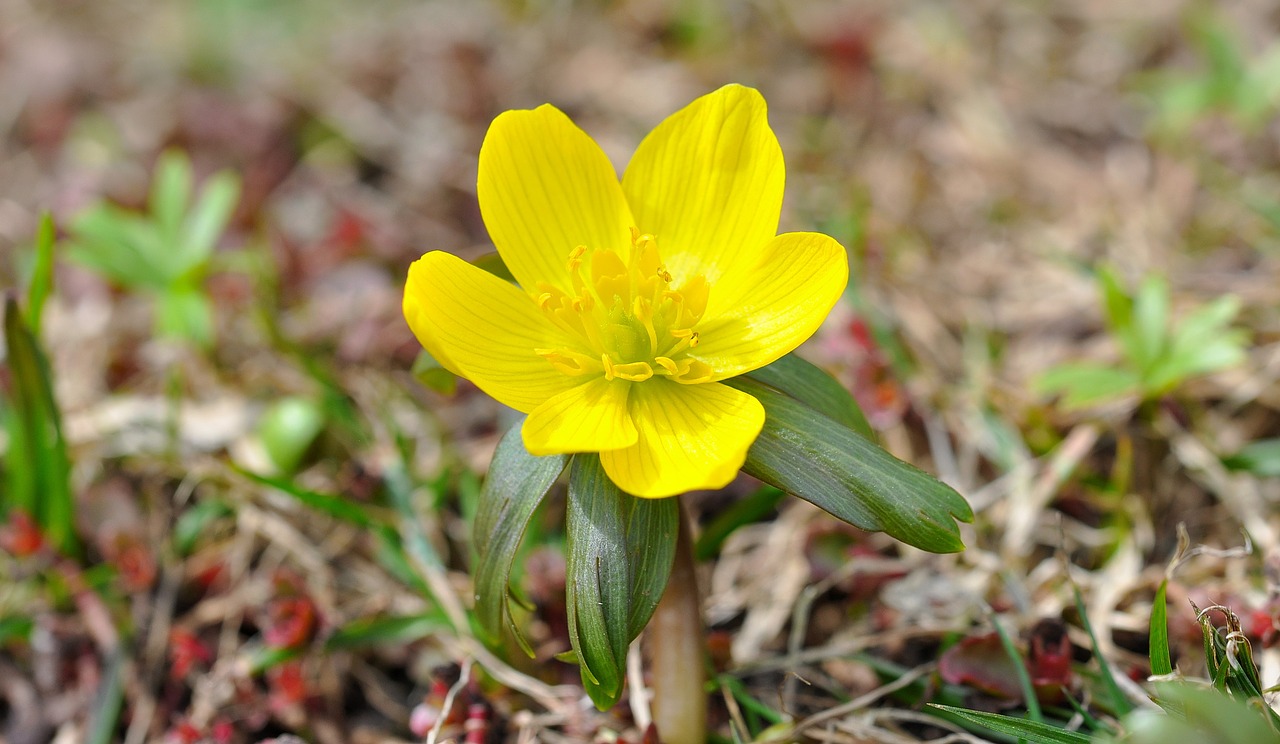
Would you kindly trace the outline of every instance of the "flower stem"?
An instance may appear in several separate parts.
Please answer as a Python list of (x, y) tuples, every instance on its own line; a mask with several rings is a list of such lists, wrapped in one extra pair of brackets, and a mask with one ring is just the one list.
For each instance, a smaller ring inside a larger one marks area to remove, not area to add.
[(649, 645), (653, 696), (653, 720), (663, 744), (706, 744), (707, 697), (704, 690), (705, 676), (704, 660), (705, 634), (692, 547), (692, 517), (682, 500), (680, 526), (672, 571), (665, 591), (650, 621), (646, 638)]

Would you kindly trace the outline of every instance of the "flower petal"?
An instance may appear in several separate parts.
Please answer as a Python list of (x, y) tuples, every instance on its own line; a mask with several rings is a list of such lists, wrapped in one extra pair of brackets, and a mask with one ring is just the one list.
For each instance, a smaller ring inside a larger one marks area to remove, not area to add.
[(846, 287), (848, 276), (847, 254), (840, 244), (828, 236), (816, 233), (784, 233), (769, 241), (757, 261), (732, 267), (711, 289), (706, 311), (698, 327), (699, 345), (688, 355), (707, 363), (714, 371), (713, 380), (725, 379), (769, 364), (797, 347), (817, 330)]
[(497, 400), (522, 412), (527, 412), (581, 381), (562, 373), (533, 351), (538, 348), (553, 348), (566, 343), (562, 333), (546, 320), (533, 301), (519, 288), (440, 250), (427, 253), (410, 266), (403, 304), (406, 321), (425, 348), (447, 368), (468, 379)]
[(629, 409), (639, 435), (635, 446), (601, 452), (601, 461), (609, 477), (623, 490), (637, 496), (651, 498), (666, 497), (692, 490), (720, 488), (728, 484), (745, 461), (747, 451), (764, 424), (764, 409), (754, 397), (721, 384), (682, 385), (664, 380), (652, 379), (635, 385), (630, 392)]
[(620, 380), (610, 381), (601, 376), (589, 381), (556, 395), (532, 411), (522, 427), (522, 435), (527, 451), (537, 456), (583, 452), (594, 452), (631, 446), (636, 443), (638, 435), (627, 409), (628, 393), (634, 384)]
[(525, 290), (536, 294), (538, 282), (546, 282), (567, 291), (571, 286), (566, 266), (569, 253), (579, 245), (620, 250), (629, 246), (631, 227), (635, 224), (611, 162), (594, 141), (557, 108), (546, 104), (533, 110), (508, 110), (492, 121), (479, 154), (477, 193), (483, 220), (503, 260)]
[(622, 186), (641, 232), (654, 234), (668, 269), (679, 283), (701, 273), (712, 283), (747, 251), (747, 260), (776, 234), (782, 204), (785, 174), (781, 148), (767, 121), (766, 102), (756, 90), (738, 85), (729, 85), (696, 100), (664, 121), (642, 141), (624, 174)]

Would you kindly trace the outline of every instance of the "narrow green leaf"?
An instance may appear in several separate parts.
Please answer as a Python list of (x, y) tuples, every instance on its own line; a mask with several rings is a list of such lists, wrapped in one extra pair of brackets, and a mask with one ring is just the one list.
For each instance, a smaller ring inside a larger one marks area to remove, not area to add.
[(1178, 720), (1179, 725), (1157, 728), (1150, 737), (1139, 731), (1122, 740), (1142, 744), (1168, 744), (1172, 742), (1211, 742), (1215, 744), (1274, 744), (1280, 741), (1280, 736), (1268, 722), (1269, 710), (1264, 704), (1257, 708), (1251, 701), (1235, 698), (1217, 690), (1188, 683), (1167, 682), (1155, 685), (1154, 692), (1160, 700), (1178, 707), (1185, 717), (1185, 722)]
[(120, 285), (129, 288), (147, 288), (157, 292), (167, 287), (171, 280), (162, 263), (156, 263), (162, 256), (153, 255), (158, 249), (159, 243), (153, 224), (123, 210), (103, 204), (88, 208), (74, 217), (70, 225), (73, 242), (64, 253), (69, 259), (101, 274)]
[(206, 499), (199, 501), (182, 512), (175, 522), (172, 533), (172, 540), (176, 551), (183, 556), (189, 555), (195, 548), (200, 536), (207, 533), (210, 527), (218, 520), (233, 514), (232, 508), (224, 502), (214, 499)]
[(521, 433), (523, 419), (510, 428), (499, 443), (480, 494), (473, 532), (475, 550), (474, 575), (476, 614), (480, 628), (490, 644), (496, 643), (506, 622), (510, 620), (509, 589), (512, 568), (519, 546), (537, 508), (565, 468), (569, 458), (563, 455), (540, 457), (533, 456), (525, 449)]
[(1046, 723), (997, 714), (931, 703), (930, 707), (947, 712), (996, 732), (1007, 735), (1021, 737), (1036, 744), (1088, 744), (1091, 740), (1089, 735), (1068, 730)]
[(1236, 470), (1245, 470), (1262, 477), (1280, 477), (1280, 438), (1274, 438), (1255, 441), (1247, 445), (1233, 455), (1223, 458), (1224, 464), (1229, 468)]
[(762, 432), (749, 451), (743, 471), (765, 482), (815, 504), (840, 519), (869, 531), (882, 531), (902, 541), (931, 552), (954, 552), (964, 549), (954, 520), (971, 521), (974, 515), (965, 500), (949, 486), (897, 458), (859, 434), (812, 409), (757, 382), (739, 377), (726, 383), (757, 398), (765, 408), (766, 418)]
[(191, 164), (187, 156), (178, 150), (169, 150), (161, 154), (154, 171), (148, 207), (152, 217), (165, 241), (169, 243), (172, 249), (176, 250), (182, 222), (191, 198), (192, 182)]
[(1172, 672), (1172, 667), (1168, 635), (1167, 618), (1167, 603), (1166, 596), (1168, 579), (1161, 583), (1153, 601), (1150, 622), (1149, 645), (1149, 658), (1152, 675), (1166, 675)]
[(874, 441), (875, 433), (855, 399), (838, 381), (823, 370), (793, 353), (791, 353), (764, 367), (748, 372), (746, 376), (784, 393)]
[(451, 626), (443, 612), (436, 611), (404, 616), (365, 618), (351, 622), (335, 631), (326, 641), (324, 646), (326, 651), (390, 644), (403, 644), (424, 638), (439, 630), (448, 630)]
[(1116, 681), (1111, 667), (1104, 655), (1096, 651), (1100, 646), (1087, 614), (1087, 610), (1079, 586), (1072, 585), (1076, 608), (1081, 623), (1091, 640), (1091, 647), (1095, 650), (1094, 657), (1098, 664), (1104, 685), (1109, 697), (1113, 712), (1119, 715), (1131, 713), (1135, 706), (1125, 695)]
[(292, 497), (305, 506), (334, 518), (361, 527), (370, 528), (391, 524), (392, 514), (384, 508), (359, 503), (337, 495), (323, 493), (302, 488), (287, 478), (261, 475), (232, 464), (234, 471), (260, 485), (269, 487)]
[(186, 217), (181, 234), (181, 245), (173, 247), (182, 253), (181, 267), (184, 273), (205, 264), (215, 249), (218, 241), (227, 227), (239, 199), (240, 187), (238, 178), (230, 171), (222, 171), (209, 178), (190, 214)]
[(1038, 378), (1033, 386), (1036, 391), (1043, 394), (1063, 393), (1062, 405), (1069, 409), (1079, 409), (1139, 392), (1140, 377), (1137, 373), (1127, 368), (1108, 367), (1085, 363), (1060, 365), (1049, 370)]
[(1005, 628), (992, 617), (992, 624), (1000, 640), (1003, 649), (1012, 662), (1027, 709), (1027, 715), (1030, 720), (1037, 722), (1043, 722), (1043, 717), (1036, 692), (1025, 662)]
[(1104, 309), (1108, 328), (1119, 337), (1125, 347), (1126, 355), (1135, 358), (1139, 350), (1128, 345), (1133, 339), (1129, 332), (1133, 317), (1132, 299), (1125, 290), (1116, 274), (1111, 268), (1103, 266), (1097, 269), (1096, 276), (1101, 289)]
[(571, 641), (580, 659), (584, 685), (593, 702), (603, 711), (616, 703), (622, 694), (628, 645), (647, 623), (666, 586), (674, 556), (679, 525), (679, 509), (677, 499), (639, 499), (621, 491), (606, 475), (597, 455), (587, 454), (573, 458), (566, 512), (566, 603)]
[(1145, 278), (1140, 285), (1133, 304), (1133, 325), (1134, 341), (1138, 356), (1133, 359), (1135, 365), (1145, 373), (1153, 369), (1164, 352), (1168, 339), (1168, 324), (1170, 297), (1168, 283), (1161, 277), (1153, 275)]
[(116, 728), (124, 702), (124, 670), (126, 655), (122, 649), (116, 647), (107, 658), (101, 681), (89, 719), (84, 740), (86, 744), (108, 744), (116, 740)]
[(53, 250), (55, 239), (55, 227), (51, 217), (47, 212), (42, 215), (37, 231), (35, 243), (35, 260), (29, 286), (25, 316), (34, 337), (38, 340), (41, 335), (43, 307), (53, 288)]
[[(8, 469), (10, 475), (9, 485), (31, 491), (8, 494), (10, 504), (22, 507), (32, 516), (52, 545), (63, 552), (74, 552), (77, 548), (74, 530), (74, 506), (70, 483), (70, 465), (62, 432), (60, 414), (54, 395), (49, 366), (39, 345), (22, 316), (14, 299), (10, 297), (5, 301), (4, 334), (13, 387), (10, 403), (18, 422), (11, 430), (20, 441), (10, 441)], [(14, 454), (24, 455), (19, 462)], [(14, 474), (25, 469), (25, 474)]]

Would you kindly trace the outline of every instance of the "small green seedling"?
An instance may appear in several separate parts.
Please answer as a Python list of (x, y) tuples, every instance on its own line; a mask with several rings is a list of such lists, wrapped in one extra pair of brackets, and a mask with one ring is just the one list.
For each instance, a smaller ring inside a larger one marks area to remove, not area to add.
[(193, 178), (190, 162), (184, 154), (172, 150), (160, 156), (145, 213), (137, 213), (103, 202), (88, 208), (75, 217), (70, 226), (72, 242), (67, 254), (72, 260), (98, 272), (123, 287), (155, 296), (155, 328), (159, 336), (185, 340), (204, 348), (211, 347), (214, 337), (211, 303), (204, 286), (213, 253), (230, 220), (240, 193), (239, 179), (228, 170), (211, 176), (193, 202)]
[(1255, 132), (1263, 127), (1274, 115), (1280, 102), (1280, 43), (1274, 43), (1252, 58), (1245, 52), (1246, 42), (1217, 13), (1199, 12), (1188, 17), (1186, 32), (1192, 45), (1204, 61), (1203, 69), (1195, 72), (1164, 70), (1150, 77), (1144, 86), (1150, 91), (1155, 108), (1154, 124), (1157, 131), (1181, 134), (1205, 115), (1221, 114), (1246, 131)]
[(35, 245), (35, 259), (24, 308), (13, 298), (5, 299), (3, 315), (4, 364), (8, 367), (8, 384), (0, 390), (0, 422), (8, 441), (0, 462), (0, 520), (17, 510), (33, 520), (44, 540), (63, 553), (73, 554), (79, 549), (75, 533), (71, 469), (50, 367), (40, 339), (43, 305), (52, 291), (54, 227), (47, 215), (41, 222)]
[(1102, 268), (1097, 273), (1103, 296), (1107, 327), (1120, 346), (1123, 359), (1116, 365), (1085, 363), (1064, 364), (1049, 370), (1036, 381), (1036, 389), (1043, 394), (1063, 393), (1063, 405), (1072, 410), (1132, 395), (1145, 402), (1165, 396), (1192, 378), (1238, 365), (1246, 359), (1247, 333), (1231, 325), (1240, 308), (1238, 297), (1226, 295), (1196, 308), (1178, 322), (1173, 322), (1170, 313), (1170, 290), (1167, 281), (1157, 275), (1145, 278), (1134, 295), (1128, 294), (1112, 271)]

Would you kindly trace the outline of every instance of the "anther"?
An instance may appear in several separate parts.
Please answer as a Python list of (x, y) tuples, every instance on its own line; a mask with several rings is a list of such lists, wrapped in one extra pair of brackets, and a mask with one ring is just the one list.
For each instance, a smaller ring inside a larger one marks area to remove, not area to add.
[(567, 265), (568, 270), (571, 272), (575, 271), (581, 263), (581, 259), (585, 254), (587, 249), (585, 245), (579, 245), (572, 250), (569, 255)]
[(672, 276), (667, 269), (663, 266), (659, 266), (656, 273), (658, 277), (662, 279), (664, 282), (669, 283), (672, 281)]
[(698, 332), (692, 332), (689, 338), (689, 347), (693, 348), (697, 346), (699, 342), (699, 336)]

